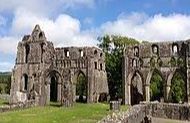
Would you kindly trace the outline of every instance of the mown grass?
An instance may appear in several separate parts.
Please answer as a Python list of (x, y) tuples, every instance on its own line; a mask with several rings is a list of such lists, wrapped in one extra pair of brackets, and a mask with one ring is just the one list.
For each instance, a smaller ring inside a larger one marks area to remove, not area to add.
[[(112, 112), (109, 111), (109, 105), (107, 104), (98, 103), (96, 104), (87, 104), (77, 103), (72, 107), (67, 108), (65, 107), (61, 107), (54, 105), (54, 106), (36, 107), (33, 108), (20, 110), (7, 112), (3, 113), (0, 114), (0, 123), (94, 123), (101, 119), (105, 116)], [(126, 110), (127, 109), (122, 107), (122, 109)]]
[(0, 106), (3, 105), (9, 104), (8, 103), (8, 101), (6, 100), (0, 99)]

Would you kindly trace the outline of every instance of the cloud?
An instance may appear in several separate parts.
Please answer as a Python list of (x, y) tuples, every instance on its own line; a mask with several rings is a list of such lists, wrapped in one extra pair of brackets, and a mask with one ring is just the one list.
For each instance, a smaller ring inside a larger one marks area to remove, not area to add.
[(89, 46), (96, 45), (97, 41), (95, 35), (85, 30), (81, 30), (81, 25), (79, 20), (72, 17), (66, 14), (60, 14), (57, 18), (53, 19), (36, 15), (33, 13), (29, 11), (22, 9), (18, 9), (15, 13), (15, 15), (12, 22), (12, 26), (9, 35), (11, 36), (0, 37), (0, 41), (1, 43), (0, 48), (0, 52), (9, 53), (15, 53), (17, 44), (20, 38), (24, 36), (25, 34), (29, 34), (33, 31), (32, 30), (36, 24), (39, 24), (44, 32), (45, 32), (47, 39), (53, 42), (56, 47), (71, 46)]
[(182, 40), (190, 38), (190, 29), (189, 31), (190, 25), (190, 15), (178, 14), (172, 14), (165, 16), (161, 14), (157, 14), (153, 16), (148, 16), (147, 14), (143, 13), (133, 13), (129, 15), (122, 14), (118, 16), (117, 20), (104, 23), (100, 28), (101, 32), (103, 32), (103, 34), (113, 34), (131, 37), (135, 38), (139, 40), (156, 41), (167, 41), (178, 40)]
[(18, 40), (19, 42), (19, 38), (14, 37), (10, 37), (6, 36), (4, 37), (0, 37), (0, 44), (1, 42), (0, 49), (0, 53), (2, 53), (11, 54), (16, 53), (17, 43)]
[(11, 70), (13, 68), (13, 64), (9, 62), (0, 62), (1, 73), (2, 72), (7, 72), (7, 70)]

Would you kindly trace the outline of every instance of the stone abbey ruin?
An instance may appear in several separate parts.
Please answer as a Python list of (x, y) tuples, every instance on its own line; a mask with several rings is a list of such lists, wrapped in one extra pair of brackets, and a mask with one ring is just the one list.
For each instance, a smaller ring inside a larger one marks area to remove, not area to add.
[[(52, 101), (56, 101), (60, 102), (64, 105), (69, 106), (78, 99), (88, 103), (96, 102), (100, 101), (104, 99), (108, 93), (107, 75), (105, 70), (104, 53), (99, 49), (95, 47), (74, 47), (54, 48), (53, 43), (48, 41), (47, 40), (44, 33), (40, 28), (39, 25), (36, 25), (31, 35), (25, 35), (22, 40), (22, 41), (18, 43), (16, 61), (12, 74), (12, 80), (10, 93), (11, 97), (10, 102), (11, 103), (25, 102), (29, 100), (35, 100), (35, 104), (40, 105), (45, 105)], [(79, 82), (81, 78), (83, 80), (82, 87)]]
[[(99, 48), (93, 47), (67, 47), (55, 48), (52, 42), (48, 41), (47, 40), (44, 33), (40, 28), (37, 24), (30, 35), (25, 35), (20, 43), (18, 43), (16, 61), (12, 74), (12, 78), (10, 94), (10, 105), (13, 104), (26, 103), (28, 108), (31, 105), (39, 105), (43, 106), (48, 104), (52, 101), (60, 102), (63, 106), (70, 106), (77, 101), (91, 103), (107, 100), (108, 92), (107, 74), (105, 68), (105, 54)], [(143, 43), (136, 45), (126, 46), (124, 52), (122, 71), (123, 86), (123, 103), (129, 105), (135, 105), (126, 112), (113, 117), (107, 117), (100, 121), (100, 123), (112, 123), (119, 122), (132, 123), (136, 120), (136, 123), (150, 123), (150, 117), (158, 117), (190, 121), (190, 105), (189, 107), (190, 99), (189, 81), (190, 69), (189, 67), (190, 63), (190, 40), (184, 41), (151, 43)], [(172, 97), (172, 88), (175, 83), (173, 79), (177, 72), (182, 78), (184, 83), (181, 83), (184, 89), (184, 100), (180, 101), (184, 104), (172, 104), (169, 98)], [(161, 93), (156, 99), (162, 103), (153, 103), (151, 97), (151, 80), (155, 71), (159, 74), (162, 80), (160, 84), (162, 85), (159, 89)]]
[(170, 102), (169, 98), (171, 95), (170, 91), (173, 84), (172, 78), (174, 77), (177, 72), (181, 75), (185, 83), (184, 85), (185, 91), (185, 97), (184, 102), (186, 102), (190, 103), (189, 81), (190, 69), (189, 67), (190, 63), (190, 41), (186, 40), (188, 41), (167, 42), (151, 43), (143, 43), (139, 45), (131, 46), (126, 47), (126, 49), (124, 53), (123, 79), (124, 97), (124, 103), (127, 104), (139, 104), (140, 101), (144, 101), (148, 102), (151, 101), (150, 98), (150, 82), (154, 71), (155, 71), (161, 75), (162, 79), (162, 83), (163, 87), (159, 89), (163, 90), (163, 92), (161, 97), (166, 102)]

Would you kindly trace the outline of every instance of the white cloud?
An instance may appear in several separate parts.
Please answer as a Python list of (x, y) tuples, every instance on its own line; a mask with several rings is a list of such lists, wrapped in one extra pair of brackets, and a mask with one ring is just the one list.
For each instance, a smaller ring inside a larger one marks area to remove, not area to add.
[(182, 40), (190, 38), (190, 29), (189, 31), (190, 25), (190, 15), (177, 14), (173, 14), (166, 16), (165, 16), (161, 14), (157, 14), (153, 16), (149, 16), (143, 13), (134, 13), (130, 15), (120, 15), (116, 21), (104, 23), (101, 27), (101, 31), (105, 34), (113, 34), (131, 37), (135, 38), (139, 40), (158, 41), (167, 41), (178, 40)]
[(13, 68), (13, 64), (9, 62), (0, 62), (0, 66), (1, 70), (0, 71), (3, 72), (7, 72), (7, 70), (11, 70)]
[(13, 20), (11, 29), (10, 30), (10, 36), (2, 37), (0, 37), (0, 41), (1, 43), (0, 48), (0, 52), (9, 53), (15, 53), (18, 40), (19, 41), (20, 41), (18, 37), (23, 37), (24, 34), (29, 34), (33, 31), (32, 30), (36, 24), (39, 24), (44, 32), (45, 32), (47, 39), (53, 42), (56, 47), (59, 46), (59, 47), (68, 46), (87, 46), (96, 45), (97, 41), (93, 33), (89, 33), (89, 31), (82, 31), (80, 25), (80, 21), (70, 16), (65, 14), (61, 14), (54, 20), (44, 17), (39, 16), (34, 14), (33, 13), (23, 9), (19, 9), (15, 12), (15, 16)]
[(12, 53), (10, 54), (16, 53), (17, 43), (19, 40), (19, 38), (15, 37), (10, 37), (6, 36), (4, 37), (0, 37), (0, 44), (1, 42), (0, 49), (0, 53), (4, 53), (7, 54), (8, 52), (8, 54)]

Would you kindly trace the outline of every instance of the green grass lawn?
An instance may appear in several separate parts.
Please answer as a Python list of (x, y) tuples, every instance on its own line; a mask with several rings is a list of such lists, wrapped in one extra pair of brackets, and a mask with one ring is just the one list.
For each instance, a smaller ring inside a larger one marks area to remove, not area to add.
[[(55, 105), (54, 106), (36, 107), (33, 108), (20, 110), (7, 112), (3, 113), (0, 114), (0, 123), (94, 123), (101, 119), (105, 116), (110, 113), (108, 104), (99, 103), (95, 104), (89, 104), (75, 103), (73, 107), (67, 108), (63, 107), (59, 107)], [(122, 109), (126, 110), (126, 108), (122, 107)]]
[(5, 100), (0, 99), (0, 107), (1, 105), (5, 105), (9, 102), (6, 100)]

